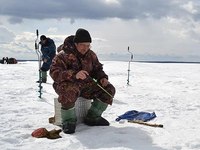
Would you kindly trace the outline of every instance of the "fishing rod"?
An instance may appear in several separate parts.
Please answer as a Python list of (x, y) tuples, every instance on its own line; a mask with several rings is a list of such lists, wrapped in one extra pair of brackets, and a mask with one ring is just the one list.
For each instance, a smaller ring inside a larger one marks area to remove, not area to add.
[(96, 85), (100, 88), (107, 94), (112, 98), (114, 98), (110, 93), (97, 82), (98, 81), (93, 78), (89, 76), (89, 78), (91, 78), (96, 84)]

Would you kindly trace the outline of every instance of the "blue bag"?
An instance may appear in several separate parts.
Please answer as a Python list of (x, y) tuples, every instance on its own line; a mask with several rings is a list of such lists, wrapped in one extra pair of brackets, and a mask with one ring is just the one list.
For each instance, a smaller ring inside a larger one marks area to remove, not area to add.
[(155, 112), (151, 113), (147, 112), (141, 112), (134, 110), (130, 110), (132, 111), (128, 111), (122, 115), (118, 116), (118, 118), (116, 118), (116, 121), (120, 121), (122, 119), (127, 119), (128, 121), (133, 120), (137, 120), (146, 122), (147, 121), (154, 119), (156, 116)]

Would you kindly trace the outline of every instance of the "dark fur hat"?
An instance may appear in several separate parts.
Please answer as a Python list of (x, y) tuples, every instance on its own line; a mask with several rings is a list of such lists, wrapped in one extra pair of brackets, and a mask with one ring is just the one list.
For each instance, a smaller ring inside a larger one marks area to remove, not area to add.
[(41, 41), (46, 39), (48, 38), (44, 35), (41, 35), (40, 38)]
[(90, 42), (91, 44), (92, 40), (91, 37), (88, 31), (84, 29), (81, 28), (77, 30), (74, 38), (74, 43), (75, 43)]

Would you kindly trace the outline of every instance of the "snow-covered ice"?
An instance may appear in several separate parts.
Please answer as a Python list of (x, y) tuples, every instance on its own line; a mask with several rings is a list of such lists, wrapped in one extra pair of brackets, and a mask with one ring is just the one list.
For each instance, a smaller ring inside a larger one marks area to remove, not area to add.
[[(48, 123), (48, 118), (54, 116), (54, 98), (57, 96), (52, 87), (52, 79), (48, 75), (48, 83), (43, 84), (43, 90), (42, 99), (38, 98), (38, 85), (36, 82), (38, 79), (38, 62), (26, 61), (28, 62), (20, 62), (14, 65), (0, 64), (0, 83), (1, 87), (0, 92), (0, 150), (47, 150), (104, 150), (200, 150), (200, 87), (200, 64), (174, 63), (146, 63), (132, 62), (130, 72), (130, 85), (127, 85), (127, 76), (128, 62), (106, 61), (102, 61), (105, 71), (109, 76), (110, 81), (116, 88), (116, 93), (113, 105), (108, 107), (103, 116), (109, 120), (111, 124), (109, 127), (89, 127), (83, 124), (77, 125), (76, 133), (72, 135), (68, 135), (61, 133), (62, 138), (54, 140), (50, 140), (45, 138), (32, 138), (31, 133), (38, 128), (43, 127), (49, 130), (60, 128)], [(156, 123), (163, 124), (165, 128), (156, 128), (125, 122), (115, 122), (116, 117), (132, 109), (140, 111), (156, 112), (157, 117), (150, 123)]]

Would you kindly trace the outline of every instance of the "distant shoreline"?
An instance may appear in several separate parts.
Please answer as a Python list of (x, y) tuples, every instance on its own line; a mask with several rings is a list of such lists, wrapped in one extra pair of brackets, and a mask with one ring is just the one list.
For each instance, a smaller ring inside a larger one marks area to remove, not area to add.
[[(195, 62), (187, 61), (189, 62), (185, 61), (186, 62), (182, 61), (150, 61), (146, 60), (148, 61), (131, 61), (134, 62), (147, 63), (187, 63), (192, 64), (190, 63), (195, 64), (200, 64), (200, 62)], [(16, 60), (19, 62), (32, 61), (39, 61), (37, 60)], [(115, 60), (102, 60), (105, 61), (118, 61), (127, 62), (129, 61)]]
[(187, 61), (189, 62), (177, 61), (135, 61), (135, 62), (148, 63), (191, 63), (200, 64), (200, 62), (191, 62)]

